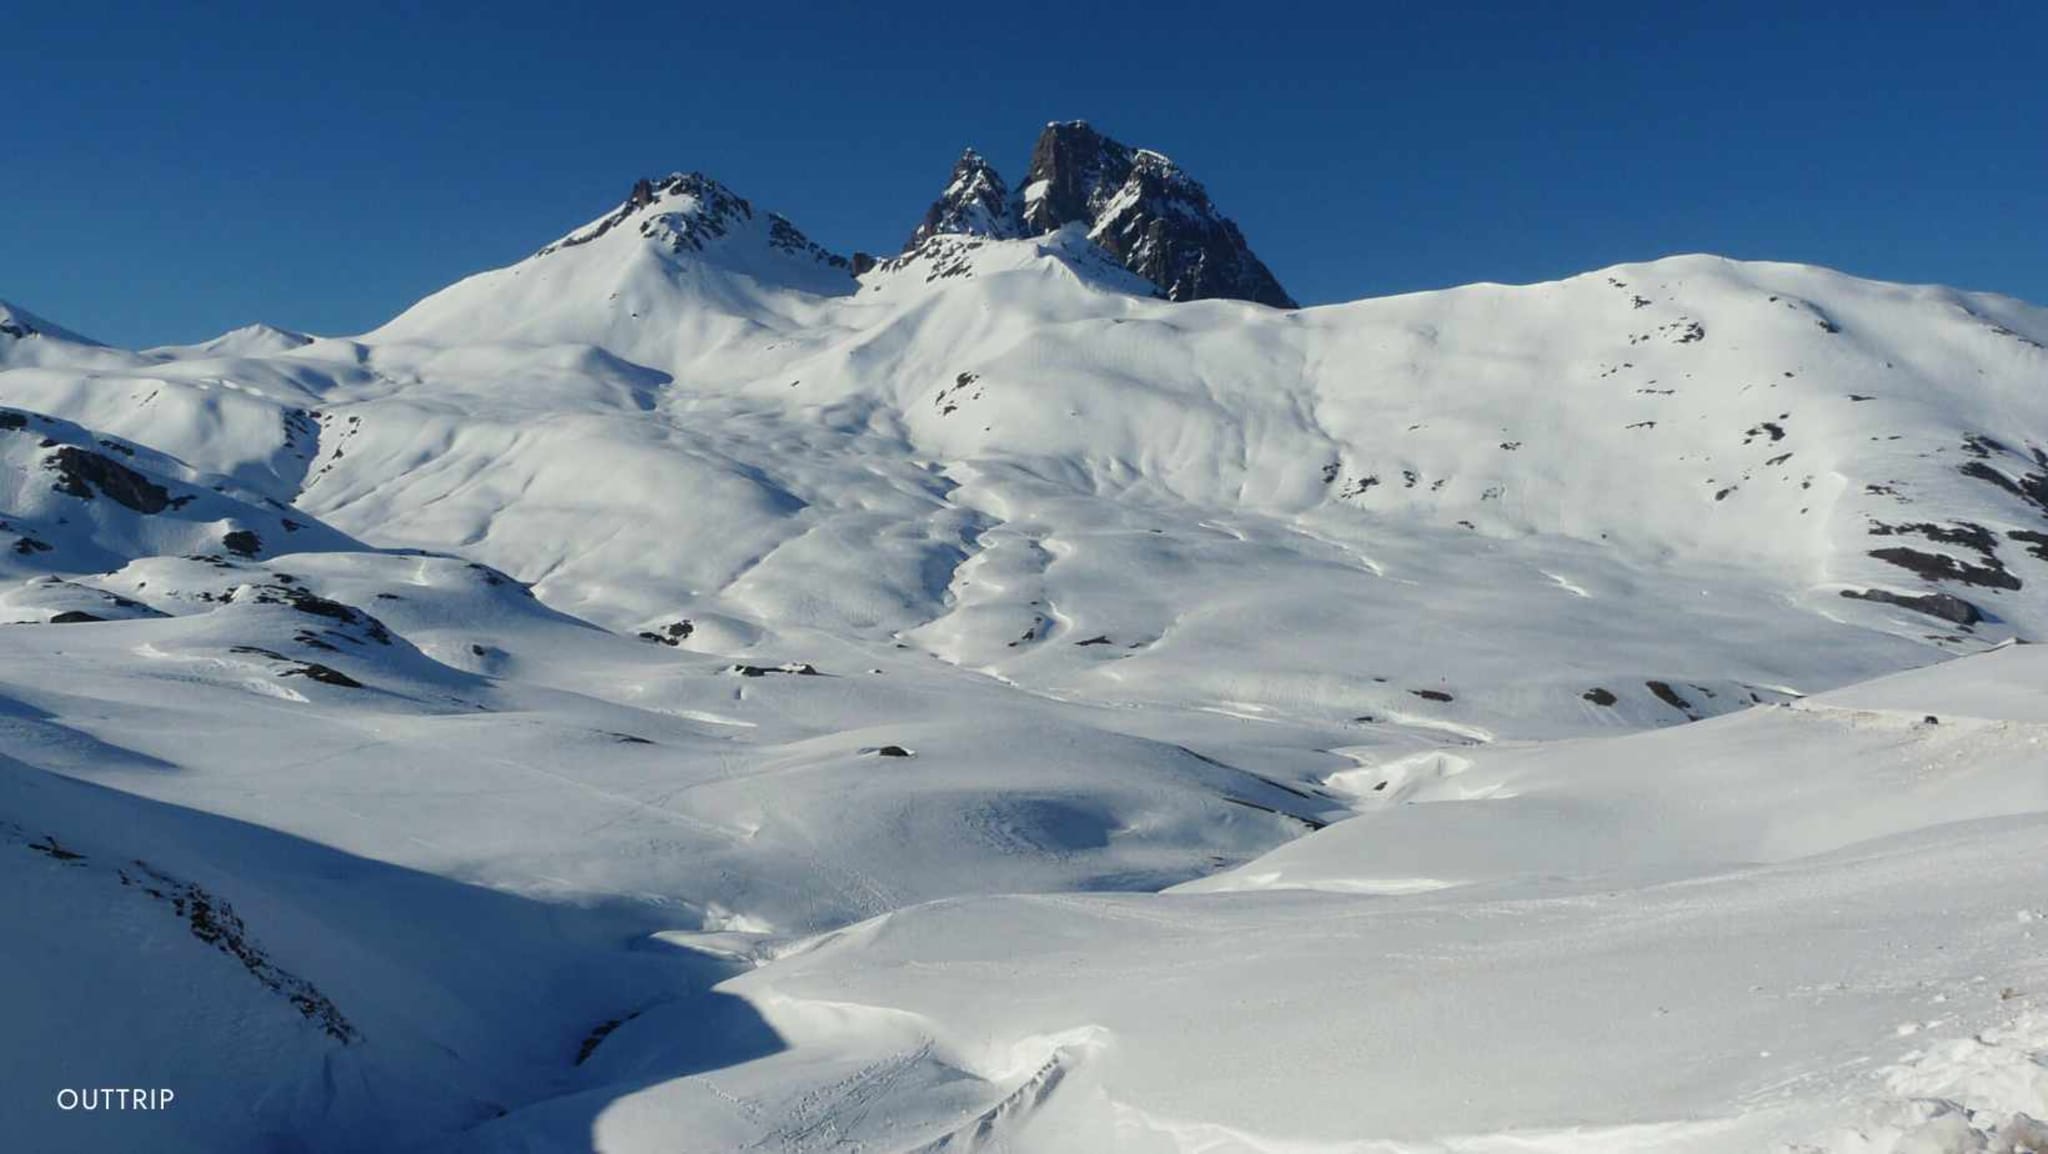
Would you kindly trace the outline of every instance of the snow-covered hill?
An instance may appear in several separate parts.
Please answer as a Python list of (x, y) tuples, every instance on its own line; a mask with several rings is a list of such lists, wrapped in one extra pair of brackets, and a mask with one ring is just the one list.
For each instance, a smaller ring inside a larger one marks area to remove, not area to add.
[[(2016, 1150), (2047, 1104), (2027, 942), (2042, 877), (2035, 651), (2048, 603), (2048, 312), (1998, 296), (1870, 282), (1815, 268), (1681, 256), (1568, 278), (1291, 310), (1174, 286), (1268, 274), (1194, 181), (1161, 157), (1059, 124), (1018, 193), (971, 153), (901, 255), (877, 262), (828, 254), (788, 221), (698, 173), (639, 182), (618, 207), (513, 265), (455, 283), (367, 335), (321, 339), (255, 325), (194, 346), (113, 350), (7, 305), (0, 312), (0, 622), (0, 869), (24, 950), (3, 965), (0, 1131), (71, 1149), (934, 1150)], [(50, 1107), (60, 1085), (174, 1085), (177, 1111), (87, 1118)]]

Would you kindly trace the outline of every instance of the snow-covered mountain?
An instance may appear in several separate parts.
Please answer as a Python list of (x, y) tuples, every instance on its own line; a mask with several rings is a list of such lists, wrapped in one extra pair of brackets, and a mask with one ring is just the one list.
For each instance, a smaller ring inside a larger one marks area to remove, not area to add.
[[(1048, 126), (1016, 191), (971, 151), (899, 256), (854, 263), (703, 174), (639, 181), (619, 206), (510, 266), (461, 280), (362, 336), (323, 339), (255, 325), (202, 344), (125, 352), (0, 307), (0, 650), (0, 898), (27, 947), (5, 963), (0, 1130), (40, 1148), (546, 1150), (2019, 1150), (2047, 1105), (2030, 935), (2044, 873), (2036, 650), (2048, 612), (2048, 311), (1992, 295), (1866, 281), (1815, 268), (1684, 255), (1531, 286), (1488, 285), (1298, 310), (1197, 183), (1163, 158), (1070, 123)], [(163, 1115), (56, 1112), (58, 1086), (174, 1086)]]

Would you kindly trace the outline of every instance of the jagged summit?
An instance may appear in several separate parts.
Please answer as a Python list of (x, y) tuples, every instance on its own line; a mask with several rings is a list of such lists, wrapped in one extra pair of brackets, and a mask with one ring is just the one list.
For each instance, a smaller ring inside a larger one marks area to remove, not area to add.
[(1244, 299), (1288, 309), (1297, 305), (1250, 248), (1236, 224), (1219, 213), (1203, 187), (1161, 154), (1142, 150), (1134, 155), (1131, 173), (1095, 218), (1089, 236), (1134, 272), (1161, 286), (1169, 300), (1220, 298)]
[[(1013, 189), (983, 155), (970, 147), (959, 156), (944, 187), (895, 259), (847, 258), (818, 245), (785, 216), (762, 209), (701, 170), (638, 179), (616, 207), (505, 268), (483, 273), (435, 294), (375, 332), (381, 338), (444, 341), (455, 331), (634, 348), (667, 363), (655, 348), (710, 347), (678, 336), (673, 324), (697, 325), (704, 316), (750, 317), (767, 303), (759, 294), (791, 289), (814, 298), (855, 293), (871, 268), (893, 275), (915, 264), (925, 284), (968, 275), (976, 262), (1008, 260), (989, 246), (1065, 234), (1057, 245), (1038, 245), (1038, 254), (1057, 257), (1102, 289), (1174, 300), (1239, 299), (1290, 309), (1295, 304), (1198, 182), (1160, 153), (1129, 147), (1076, 120), (1048, 125), (1036, 143), (1024, 186)], [(250, 338), (227, 344), (279, 344)], [(900, 286), (917, 282), (889, 275)]]
[(973, 149), (965, 150), (954, 168), (948, 186), (931, 206), (904, 246), (906, 252), (917, 249), (933, 235), (947, 234), (1012, 238), (1022, 234), (1022, 228), (1010, 190), (993, 166)]
[(1202, 186), (1161, 153), (1124, 145), (1079, 120), (1049, 123), (1035, 143), (1024, 185), (1012, 195), (994, 168), (971, 148), (962, 156), (948, 185), (909, 239), (905, 252), (917, 250), (935, 235), (1042, 236), (1079, 222), (1092, 242), (1176, 302), (1212, 298), (1243, 299), (1290, 309), (1296, 305), (1267, 267), (1254, 255), (1236, 225), (1220, 213)]
[(1132, 168), (1134, 150), (1102, 134), (1084, 120), (1048, 123), (1035, 143), (1021, 197), (1020, 213), (1027, 226), (1038, 232), (1051, 231), (1073, 220), (1092, 220), (1104, 208), (1110, 195), (1127, 180)]

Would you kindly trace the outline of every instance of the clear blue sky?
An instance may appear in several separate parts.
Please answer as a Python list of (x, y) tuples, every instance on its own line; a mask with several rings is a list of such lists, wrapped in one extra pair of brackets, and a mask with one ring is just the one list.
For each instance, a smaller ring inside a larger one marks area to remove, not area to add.
[(1940, 281), (2048, 302), (2048, 4), (1859, 3), (1490, 5), (1335, 3), (789, 3), (456, 6), (12, 4), (0, 29), (0, 296), (106, 341), (135, 345), (199, 339), (255, 319), (328, 334), (362, 331), (458, 276), (516, 259), (621, 200), (637, 175), (701, 168), (835, 248), (894, 251), (969, 143), (1015, 178), (1046, 119), (1088, 118), (1118, 138), (1167, 152), (1200, 177), (1296, 297), (1315, 303), (1482, 280), (1530, 281), (1683, 250), (1815, 262), (1885, 279)]

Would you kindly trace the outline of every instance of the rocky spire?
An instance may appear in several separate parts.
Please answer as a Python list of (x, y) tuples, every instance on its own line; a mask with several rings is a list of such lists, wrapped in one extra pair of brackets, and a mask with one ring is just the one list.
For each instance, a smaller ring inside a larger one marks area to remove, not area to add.
[(1029, 172), (1018, 196), (1012, 198), (995, 170), (972, 149), (963, 155), (948, 186), (911, 237), (906, 253), (935, 235), (1042, 236), (1079, 221), (1089, 238), (1127, 269), (1154, 284), (1165, 297), (1180, 301), (1213, 298), (1242, 299), (1290, 309), (1295, 303), (1253, 253), (1235, 224), (1218, 211), (1202, 186), (1161, 154), (1124, 145), (1080, 120), (1048, 124), (1034, 146)]
[(1024, 223), (1032, 234), (1047, 233), (1076, 220), (1092, 222), (1110, 197), (1131, 174), (1133, 153), (1130, 148), (1097, 132), (1084, 121), (1048, 123), (1035, 144), (1025, 184), (1021, 212)]
[(1126, 268), (1159, 286), (1167, 298), (1178, 301), (1216, 298), (1249, 300), (1281, 308), (1297, 307), (1267, 267), (1253, 254), (1238, 227), (1217, 210), (1203, 187), (1161, 154), (1142, 150), (1134, 154), (1130, 170), (1120, 185), (1095, 212), (1089, 237), (1119, 260)]
[(929, 209), (905, 245), (905, 251), (916, 249), (934, 234), (957, 234), (1013, 238), (1021, 233), (1007, 185), (993, 167), (971, 148), (964, 151), (954, 168), (947, 187)]

